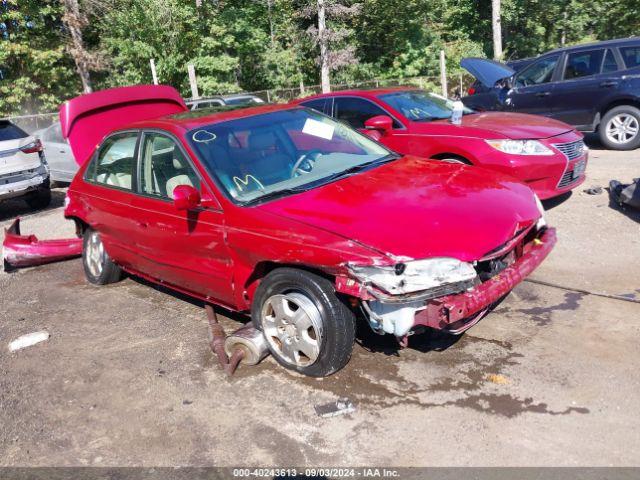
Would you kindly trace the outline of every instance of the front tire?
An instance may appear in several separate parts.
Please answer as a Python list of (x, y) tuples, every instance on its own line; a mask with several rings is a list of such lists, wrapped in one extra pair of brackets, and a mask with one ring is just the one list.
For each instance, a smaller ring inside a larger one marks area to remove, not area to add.
[(97, 285), (103, 285), (119, 281), (122, 277), (122, 271), (120, 267), (113, 263), (105, 249), (99, 234), (97, 231), (88, 228), (84, 233), (83, 242), (83, 265), (86, 278), (91, 283)]
[(632, 106), (622, 105), (611, 109), (603, 117), (599, 127), (599, 133), (600, 139), (604, 146), (610, 149), (617, 150), (632, 150), (640, 147), (640, 109)]
[(290, 268), (280, 268), (271, 272), (264, 278), (256, 291), (252, 306), (252, 319), (255, 327), (263, 331), (272, 355), (284, 367), (312, 377), (324, 377), (332, 374), (344, 367), (350, 359), (355, 338), (355, 314), (337, 297), (331, 282), (321, 276), (301, 270)]

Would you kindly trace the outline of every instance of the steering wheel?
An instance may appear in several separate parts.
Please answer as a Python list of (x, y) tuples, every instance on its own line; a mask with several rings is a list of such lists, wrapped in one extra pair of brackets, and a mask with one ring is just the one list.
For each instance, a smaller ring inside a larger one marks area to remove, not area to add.
[(312, 171), (318, 158), (322, 153), (319, 149), (313, 149), (305, 153), (300, 156), (291, 169), (291, 179), (301, 175), (309, 173)]

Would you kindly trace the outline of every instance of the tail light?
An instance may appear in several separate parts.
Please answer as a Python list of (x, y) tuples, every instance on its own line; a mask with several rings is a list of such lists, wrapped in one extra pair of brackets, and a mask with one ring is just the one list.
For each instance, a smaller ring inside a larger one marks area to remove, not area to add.
[(38, 153), (43, 151), (43, 148), (40, 140), (36, 138), (36, 140), (28, 144), (21, 147), (20, 146), (20, 151), (27, 154), (34, 153)]
[(467, 92), (469, 96), (470, 95), (474, 95), (476, 93), (476, 89), (474, 87), (470, 87)]

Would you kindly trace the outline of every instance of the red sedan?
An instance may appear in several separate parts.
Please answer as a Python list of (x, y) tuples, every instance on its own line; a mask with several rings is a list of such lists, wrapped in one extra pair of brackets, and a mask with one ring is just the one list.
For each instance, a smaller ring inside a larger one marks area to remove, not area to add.
[(295, 102), (315, 109), (361, 130), (366, 130), (383, 144), (400, 153), (442, 160), (456, 161), (490, 168), (510, 175), (529, 185), (542, 200), (565, 193), (584, 182), (588, 153), (582, 135), (567, 124), (540, 116), (513, 113), (493, 112), (477, 113), (465, 108), (461, 124), (451, 124), (452, 102), (441, 97), (421, 90), (401, 88), (397, 89), (344, 91), (310, 97)]
[(264, 106), (214, 114), (205, 110), (188, 112), (177, 92), (167, 87), (142, 86), (121, 88), (78, 97), (61, 108), (61, 126), (81, 166), (68, 191), (65, 218), (73, 219), (84, 242), (83, 263), (87, 279), (94, 284), (114, 283), (126, 271), (228, 309), (250, 313), (256, 327), (261, 330), (272, 354), (282, 365), (311, 376), (326, 376), (345, 366), (350, 356), (355, 334), (356, 315), (362, 315), (376, 332), (394, 334), (402, 344), (414, 330), (429, 327), (457, 334), (472, 326), (501, 298), (541, 263), (555, 244), (555, 230), (545, 226), (541, 204), (529, 188), (507, 176), (467, 166), (400, 156), (355, 130), (310, 109), (288, 106)]

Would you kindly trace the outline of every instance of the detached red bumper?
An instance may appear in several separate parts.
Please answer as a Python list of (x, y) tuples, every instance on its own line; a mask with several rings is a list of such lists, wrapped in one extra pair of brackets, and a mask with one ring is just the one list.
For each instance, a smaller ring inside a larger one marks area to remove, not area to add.
[(482, 316), (482, 312), (509, 292), (535, 270), (549, 254), (556, 242), (556, 233), (554, 228), (547, 228), (542, 235), (527, 245), (523, 254), (517, 261), (489, 280), (475, 287), (472, 291), (448, 296), (429, 301), (426, 309), (417, 312), (415, 316), (414, 325), (422, 325), (437, 329), (447, 330), (453, 333), (461, 333), (475, 324)]
[(63, 260), (79, 256), (82, 254), (82, 239), (77, 238), (49, 240), (40, 240), (34, 235), (20, 235), (20, 220), (18, 217), (9, 228), (5, 230), (5, 238), (3, 244), (3, 251), (4, 269), (9, 270), (13, 268), (32, 266)]

